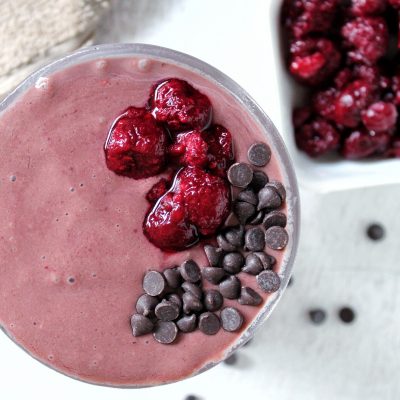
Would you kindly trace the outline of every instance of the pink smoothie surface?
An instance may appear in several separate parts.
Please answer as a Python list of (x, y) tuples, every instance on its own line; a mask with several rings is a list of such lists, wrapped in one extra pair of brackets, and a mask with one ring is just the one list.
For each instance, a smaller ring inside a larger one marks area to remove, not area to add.
[[(178, 66), (166, 63), (132, 58), (112, 58), (91, 61), (68, 67), (42, 80), (28, 90), (0, 116), (0, 221), (0, 323), (11, 337), (37, 359), (70, 376), (94, 383), (125, 386), (158, 384), (182, 379), (195, 373), (210, 362), (219, 361), (257, 315), (261, 307), (240, 306), (236, 301), (225, 301), (225, 305), (234, 305), (244, 314), (245, 323), (241, 332), (231, 333), (220, 330), (216, 336), (207, 336), (198, 330), (189, 334), (180, 334), (177, 341), (170, 345), (158, 344), (151, 335), (133, 337), (130, 322), (136, 300), (143, 292), (141, 280), (148, 269), (162, 270), (191, 257), (204, 267), (206, 262), (201, 245), (180, 253), (166, 254), (150, 243), (142, 233), (142, 223), (149, 206), (144, 196), (158, 177), (141, 180), (134, 180), (118, 176), (106, 168), (103, 147), (109, 128), (116, 117), (130, 105), (143, 107), (155, 82), (172, 77), (184, 79), (210, 98), (214, 109), (214, 121), (227, 127), (233, 136), (237, 161), (246, 161), (247, 148), (255, 141), (268, 141), (265, 132), (230, 93), (201, 75)], [(273, 153), (271, 161), (264, 170), (271, 179), (281, 179), (278, 161)], [(257, 289), (255, 277), (241, 273), (242, 284)], [(278, 258), (277, 270), (282, 260), (283, 252), (269, 252)]]

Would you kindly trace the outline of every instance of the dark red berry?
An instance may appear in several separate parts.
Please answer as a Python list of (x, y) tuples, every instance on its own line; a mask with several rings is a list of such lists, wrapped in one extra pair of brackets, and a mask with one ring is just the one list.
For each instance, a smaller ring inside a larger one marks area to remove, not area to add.
[(400, 0), (387, 0), (391, 6), (397, 9), (400, 9)]
[(376, 15), (380, 14), (384, 12), (386, 7), (386, 0), (351, 0), (351, 6), (350, 10), (353, 15), (358, 16), (365, 16)]
[(344, 68), (337, 73), (334, 79), (335, 87), (338, 89), (340, 89), (347, 85), (347, 84), (353, 80), (353, 71), (349, 68)]
[(344, 38), (344, 45), (349, 49), (348, 56), (351, 62), (364, 63), (368, 65), (374, 65), (380, 58), (384, 56), (387, 51), (389, 38), (387, 25), (384, 19), (380, 17), (358, 17), (346, 23), (341, 30), (342, 37)]
[(312, 111), (311, 107), (307, 106), (303, 107), (299, 107), (294, 110), (293, 115), (293, 123), (295, 128), (299, 128), (300, 127), (304, 124), (310, 119), (312, 115)]
[(325, 90), (317, 92), (316, 91), (312, 98), (312, 103), (314, 111), (321, 116), (325, 118), (330, 120), (334, 120), (335, 116), (335, 103), (338, 93), (338, 91), (334, 88), (330, 88)]
[(166, 193), (171, 185), (169, 181), (165, 178), (161, 178), (158, 182), (155, 183), (146, 195), (146, 199), (152, 204), (155, 204), (158, 200), (160, 198)]
[(400, 137), (396, 137), (398, 138), (394, 138), (388, 148), (385, 154), (385, 157), (392, 158), (400, 158)]
[(316, 85), (324, 81), (331, 76), (339, 67), (341, 59), (341, 55), (331, 40), (327, 39), (319, 39), (310, 38), (303, 40), (297, 40), (293, 41), (290, 47), (290, 59), (289, 70), (296, 79), (302, 83), (310, 85)]
[(173, 78), (159, 83), (154, 89), (149, 100), (149, 105), (151, 112), (155, 119), (159, 122), (165, 123), (172, 132), (181, 131), (187, 131), (195, 129), (203, 130), (210, 124), (212, 113), (212, 107), (208, 97), (201, 93), (185, 81)]
[(106, 163), (108, 168), (117, 174), (127, 176), (136, 179), (146, 178), (162, 172), (165, 166), (167, 139), (167, 134), (163, 128), (158, 125), (150, 113), (143, 108), (129, 107), (122, 115), (117, 118), (109, 134), (105, 144), (105, 149)]
[(326, 120), (320, 117), (318, 117), (311, 122), (303, 125), (303, 126), (297, 129), (295, 133), (297, 146), (302, 150), (312, 157), (320, 156), (332, 150), (336, 150), (339, 144), (340, 135), (333, 125)]
[(367, 129), (377, 132), (381, 132), (385, 131), (390, 132), (395, 128), (398, 113), (396, 107), (391, 103), (380, 101), (370, 105), (366, 110), (362, 112), (362, 119), (363, 123)]
[(391, 89), (393, 93), (393, 101), (395, 105), (400, 106), (400, 74), (399, 74), (392, 76), (391, 85)]
[(374, 133), (376, 132), (369, 132), (365, 130), (357, 130), (352, 132), (344, 141), (341, 151), (344, 157), (348, 159), (359, 159), (371, 156), (377, 154), (382, 153), (387, 150), (391, 137), (387, 132)]

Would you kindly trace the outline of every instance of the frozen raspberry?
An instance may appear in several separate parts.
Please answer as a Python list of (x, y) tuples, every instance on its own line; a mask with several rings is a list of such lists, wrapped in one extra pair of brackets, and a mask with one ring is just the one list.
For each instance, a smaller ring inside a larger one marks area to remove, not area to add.
[(312, 102), (313, 108), (317, 114), (327, 119), (332, 120), (334, 119), (335, 111), (335, 103), (338, 92), (335, 88), (330, 88), (323, 91), (315, 92), (312, 98)]
[(311, 107), (306, 106), (304, 107), (299, 107), (294, 110), (293, 115), (293, 124), (295, 128), (299, 128), (305, 124), (311, 117), (312, 115), (312, 111)]
[(292, 43), (290, 47), (290, 56), (291, 54), (289, 69), (293, 76), (302, 83), (314, 85), (321, 83), (331, 76), (338, 68), (342, 57), (331, 40), (325, 39), (313, 39), (309, 38), (304, 40), (297, 40)]
[(356, 80), (343, 88), (338, 94), (335, 101), (333, 118), (336, 123), (348, 127), (355, 127), (361, 122), (361, 112), (369, 106), (375, 99), (376, 92), (373, 86), (369, 82), (362, 80)]
[(391, 6), (397, 9), (400, 9), (400, 0), (387, 0)]
[(349, 68), (344, 68), (338, 72), (334, 78), (334, 82), (336, 89), (340, 89), (347, 85), (352, 79), (353, 81), (353, 71)]
[(161, 178), (159, 181), (154, 184), (146, 195), (146, 199), (147, 199), (149, 203), (154, 204), (158, 201), (158, 199), (162, 197), (168, 190), (171, 185), (169, 181), (165, 178)]
[(329, 122), (322, 118), (318, 117), (311, 122), (304, 125), (296, 130), (295, 134), (296, 136), (296, 142), (298, 147), (312, 157), (320, 156), (332, 150), (336, 150), (339, 144), (340, 135), (336, 129)]
[(208, 150), (208, 146), (205, 140), (204, 140), (200, 131), (196, 130), (177, 134), (175, 139), (175, 143), (170, 146), (168, 151), (171, 158), (177, 165), (184, 166), (194, 166), (203, 167), (207, 166), (208, 158), (207, 154)]
[(389, 147), (385, 153), (385, 157), (392, 158), (400, 158), (400, 138), (398, 137), (399, 138), (394, 138)]
[(106, 163), (108, 168), (117, 174), (122, 175), (136, 179), (146, 178), (160, 173), (165, 168), (167, 137), (167, 133), (163, 128), (159, 126), (150, 113), (143, 108), (129, 107), (122, 115), (117, 118), (109, 134), (105, 144), (105, 149)]
[(350, 10), (353, 15), (358, 16), (363, 16), (376, 15), (380, 14), (384, 12), (386, 7), (386, 0), (351, 0), (351, 8)]
[(212, 172), (225, 178), (227, 170), (234, 161), (234, 153), (232, 137), (230, 132), (224, 127), (220, 125), (214, 125), (201, 133), (208, 146), (208, 152), (207, 156), (208, 160), (208, 169)]
[(348, 159), (359, 159), (368, 157), (373, 155), (382, 153), (386, 151), (391, 140), (391, 136), (386, 132), (381, 132), (377, 133), (373, 132), (369, 132), (364, 130), (354, 130), (344, 141), (343, 146), (341, 151), (344, 157)]
[(348, 22), (342, 27), (341, 32), (344, 39), (344, 45), (349, 49), (348, 56), (350, 61), (364, 63), (368, 65), (373, 65), (387, 52), (389, 39), (387, 26), (385, 20), (380, 17), (359, 17)]
[(400, 106), (400, 74), (399, 74), (392, 77), (391, 88), (391, 89), (393, 93), (393, 101), (395, 105)]
[(165, 123), (172, 132), (181, 131), (187, 131), (195, 129), (203, 130), (210, 124), (212, 113), (212, 107), (208, 97), (201, 93), (185, 81), (173, 78), (164, 81), (155, 86), (149, 100), (149, 105), (152, 114), (157, 121)]
[(366, 128), (369, 130), (377, 132), (381, 132), (385, 131), (390, 132), (395, 128), (398, 113), (396, 108), (393, 104), (381, 101), (379, 101), (370, 105), (366, 110), (362, 112), (362, 120)]
[(300, 38), (311, 33), (325, 32), (331, 29), (334, 20), (338, 9), (339, 0), (285, 0), (283, 6), (283, 11), (282, 15), (283, 19), (283, 23), (290, 33), (296, 38)]

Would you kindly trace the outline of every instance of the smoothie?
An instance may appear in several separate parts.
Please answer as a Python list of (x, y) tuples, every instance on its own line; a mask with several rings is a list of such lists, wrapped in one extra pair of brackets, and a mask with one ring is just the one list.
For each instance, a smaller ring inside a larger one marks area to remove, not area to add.
[[(161, 270), (193, 258), (201, 267), (208, 264), (201, 243), (181, 252), (163, 252), (149, 241), (143, 233), (142, 224), (149, 207), (145, 195), (160, 177), (135, 180), (115, 174), (106, 167), (103, 149), (105, 138), (116, 117), (128, 106), (142, 107), (154, 83), (167, 78), (176, 77), (186, 81), (209, 98), (213, 105), (213, 120), (232, 132), (236, 161), (247, 161), (247, 150), (255, 142), (269, 142), (265, 130), (236, 98), (222, 87), (196, 72), (163, 60), (128, 57), (116, 57), (85, 61), (68, 67), (38, 80), (0, 115), (0, 221), (0, 324), (10, 337), (37, 359), (67, 375), (93, 383), (120, 386), (142, 386), (176, 381), (192, 375), (210, 363), (219, 361), (256, 317), (270, 299), (268, 294), (258, 291), (264, 300), (259, 307), (239, 307), (245, 322), (239, 331), (233, 333), (220, 329), (216, 335), (209, 336), (198, 330), (181, 336), (171, 345), (161, 345), (150, 335), (133, 337), (130, 319), (135, 309), (135, 302), (143, 292), (142, 279), (148, 270)], [(273, 180), (283, 180), (280, 161), (273, 152), (269, 164), (261, 169)], [(254, 276), (240, 272), (241, 285), (257, 288)], [(279, 273), (286, 250), (268, 250), (277, 259), (275, 270)], [(238, 307), (237, 301), (225, 299), (224, 305)]]

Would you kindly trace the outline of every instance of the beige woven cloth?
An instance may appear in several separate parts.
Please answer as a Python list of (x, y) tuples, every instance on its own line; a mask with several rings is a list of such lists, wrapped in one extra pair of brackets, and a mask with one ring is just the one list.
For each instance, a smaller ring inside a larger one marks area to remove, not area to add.
[(0, 0), (0, 41), (1, 45), (0, 58), (0, 98), (4, 95), (35, 69), (49, 60), (88, 43), (103, 13), (109, 7), (109, 0)]

